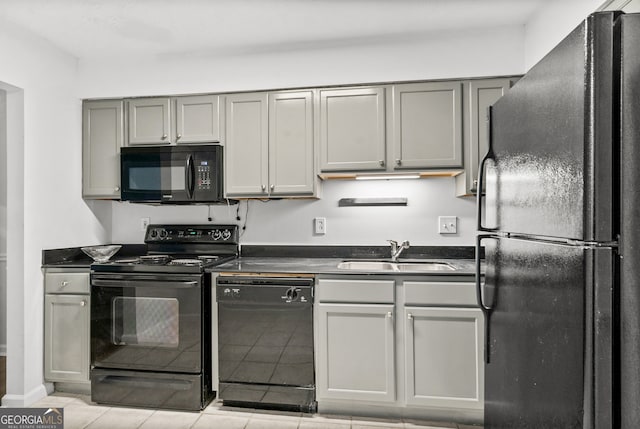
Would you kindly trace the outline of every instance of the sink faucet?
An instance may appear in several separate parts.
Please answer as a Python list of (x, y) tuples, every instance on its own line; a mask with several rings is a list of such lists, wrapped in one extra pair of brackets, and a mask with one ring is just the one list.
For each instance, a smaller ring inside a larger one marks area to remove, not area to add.
[(399, 257), (403, 250), (408, 249), (410, 246), (410, 242), (406, 239), (402, 244), (398, 244), (398, 242), (393, 240), (387, 240), (389, 243), (391, 247), (391, 258), (393, 262), (397, 261), (398, 257)]

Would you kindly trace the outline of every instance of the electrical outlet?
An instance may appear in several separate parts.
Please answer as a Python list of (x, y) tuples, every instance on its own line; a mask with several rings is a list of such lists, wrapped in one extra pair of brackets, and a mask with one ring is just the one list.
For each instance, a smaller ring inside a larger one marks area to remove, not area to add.
[(314, 226), (315, 234), (320, 235), (326, 234), (326, 218), (322, 217), (318, 217), (314, 218)]
[(144, 218), (140, 218), (140, 223), (141, 231), (146, 231), (147, 227), (148, 226), (150, 222), (150, 218), (148, 217), (142, 217)]
[(438, 216), (438, 230), (440, 234), (453, 234), (457, 233), (457, 216)]

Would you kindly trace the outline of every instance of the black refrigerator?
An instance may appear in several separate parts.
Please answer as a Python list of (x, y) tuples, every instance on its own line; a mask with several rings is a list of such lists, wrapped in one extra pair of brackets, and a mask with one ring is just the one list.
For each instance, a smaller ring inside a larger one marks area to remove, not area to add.
[(494, 104), (489, 113), (490, 149), (480, 168), (480, 189), (485, 188), (485, 194), (479, 193), (477, 255), (484, 249), (484, 278), (477, 274), (479, 302), (485, 315), (486, 333), (485, 358), (485, 428), (597, 428), (640, 428), (640, 15), (601, 11), (587, 18)]

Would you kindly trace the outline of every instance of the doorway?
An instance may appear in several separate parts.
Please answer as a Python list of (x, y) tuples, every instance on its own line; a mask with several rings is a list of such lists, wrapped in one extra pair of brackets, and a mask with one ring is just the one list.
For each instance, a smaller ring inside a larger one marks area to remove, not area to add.
[(6, 238), (7, 226), (7, 121), (7, 101), (6, 92), (0, 89), (0, 398), (6, 394), (6, 362), (7, 342), (6, 338), (7, 288), (7, 242)]

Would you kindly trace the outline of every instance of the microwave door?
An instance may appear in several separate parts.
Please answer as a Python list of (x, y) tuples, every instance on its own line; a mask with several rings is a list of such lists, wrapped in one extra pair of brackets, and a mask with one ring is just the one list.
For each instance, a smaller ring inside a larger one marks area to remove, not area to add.
[(191, 202), (193, 193), (192, 189), (194, 180), (194, 174), (191, 170), (193, 169), (193, 161), (190, 153), (183, 151), (173, 151), (169, 157), (163, 162), (162, 175), (162, 202), (169, 203)]

